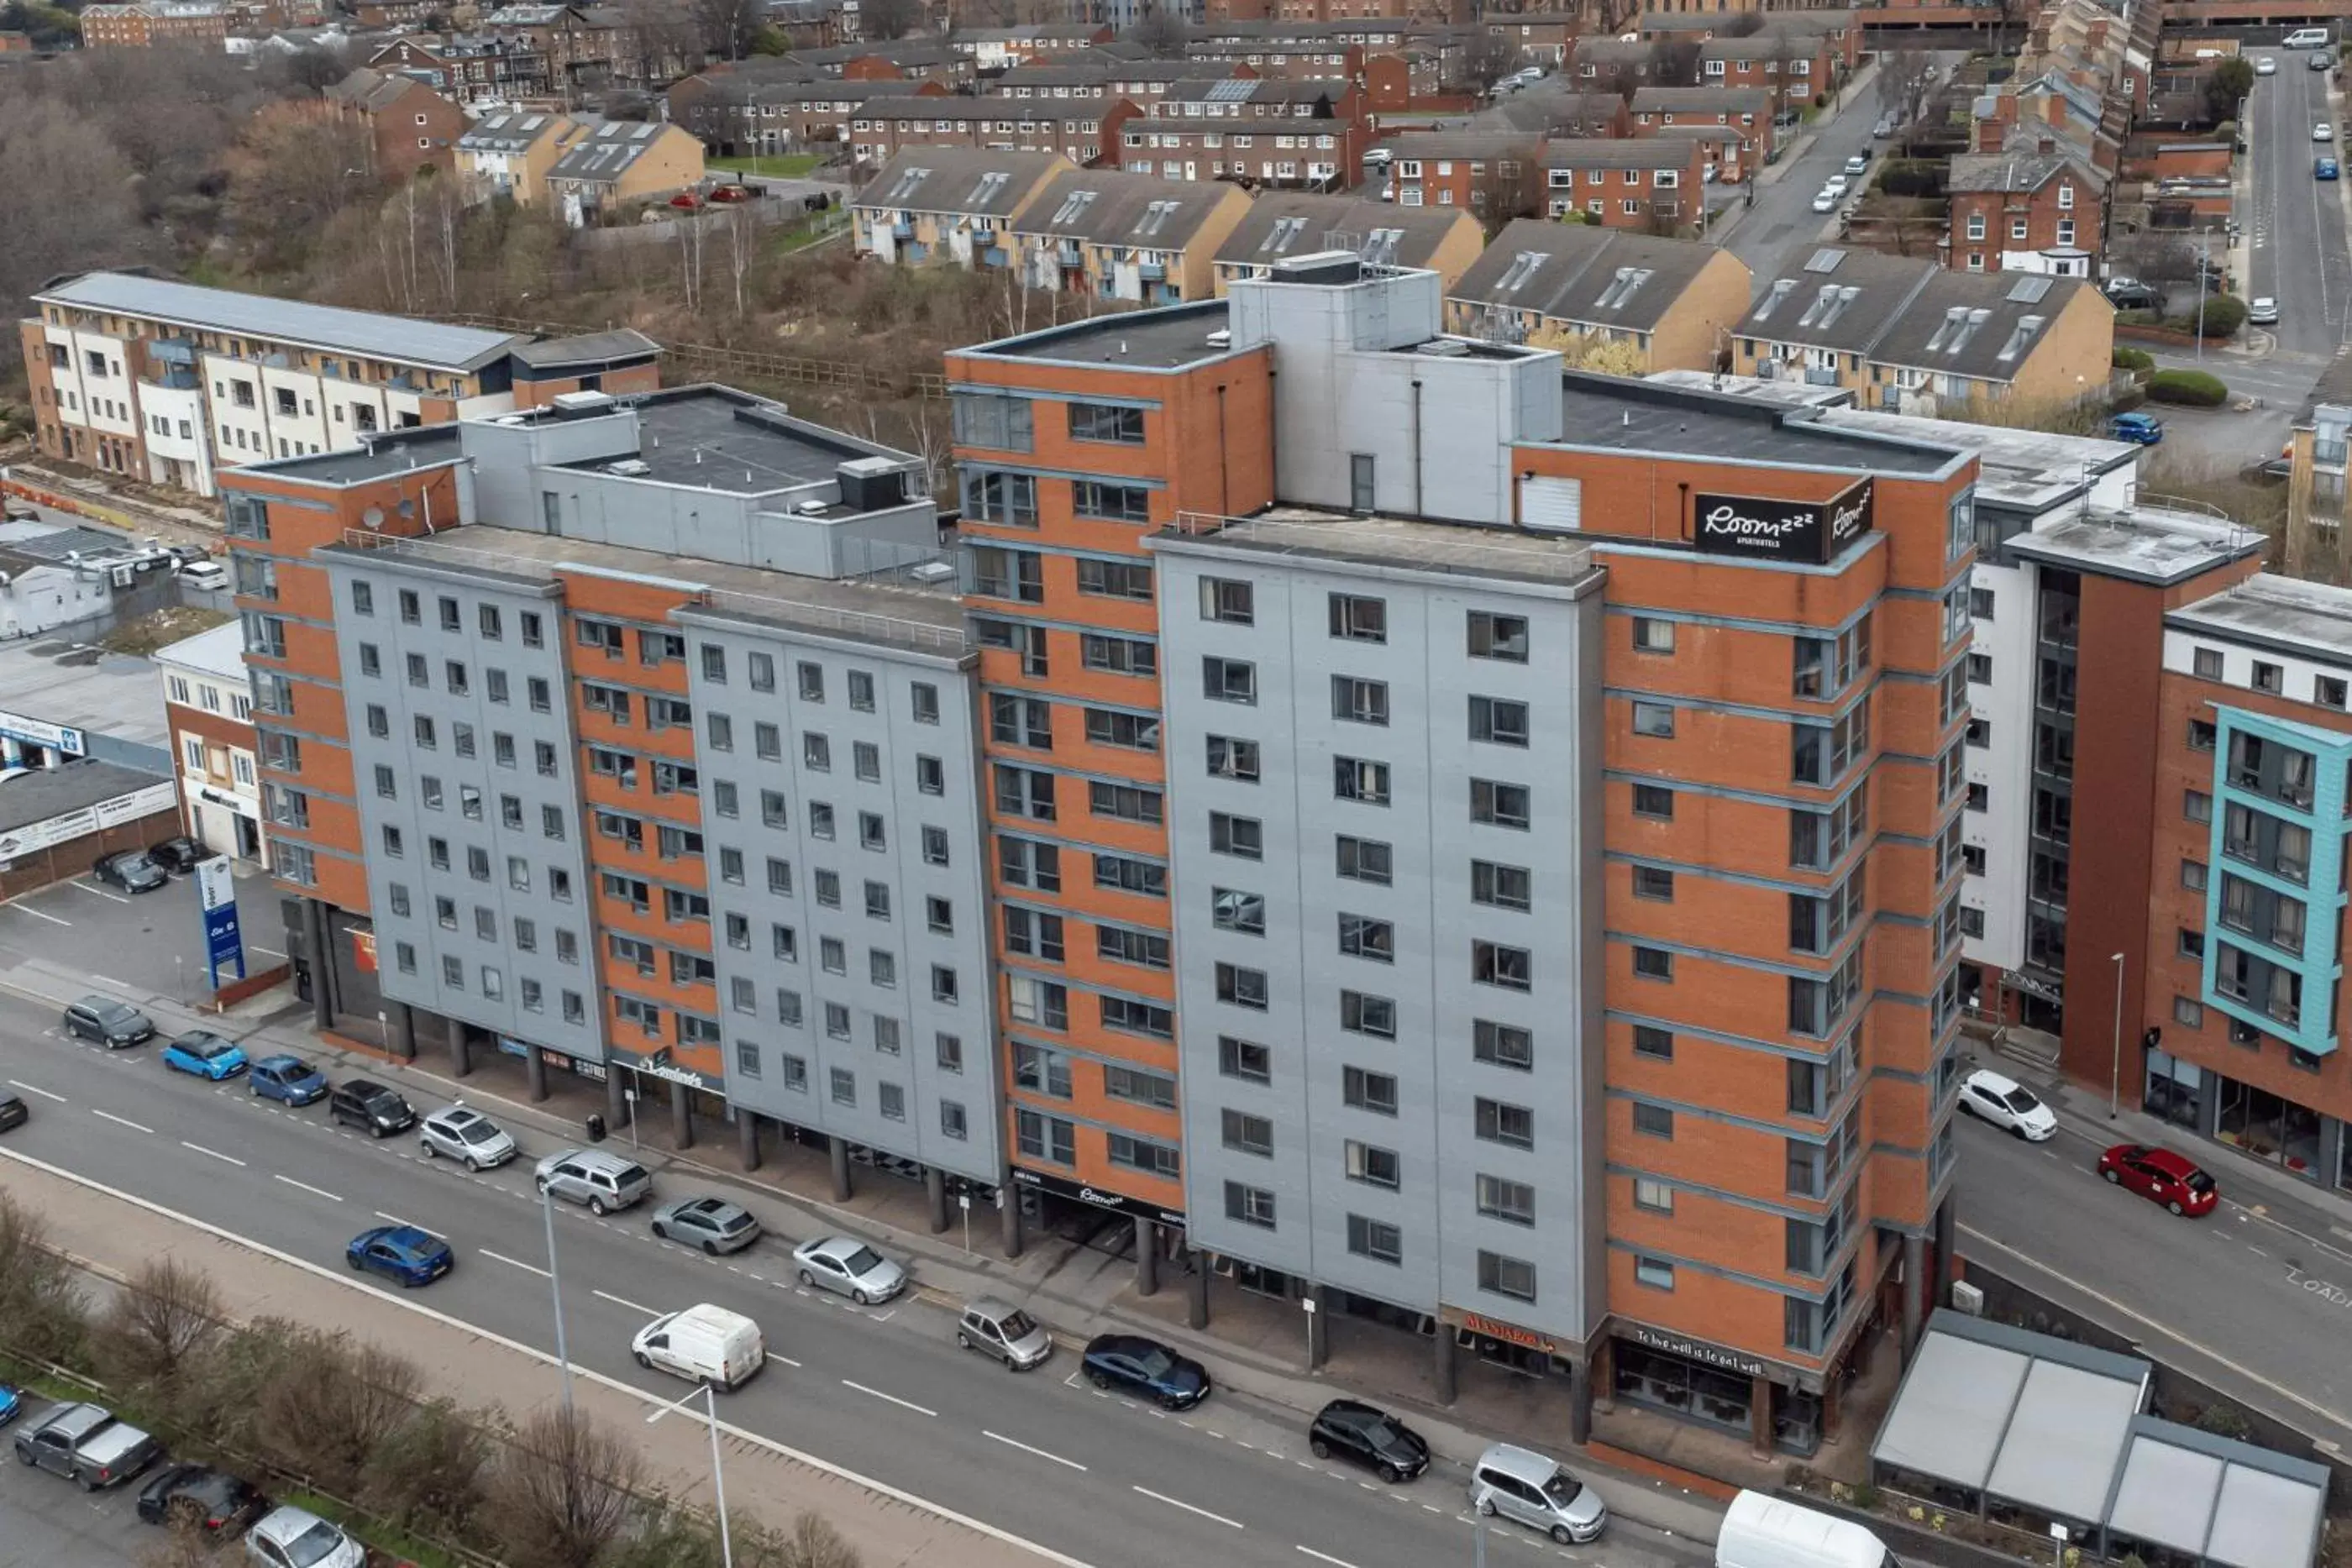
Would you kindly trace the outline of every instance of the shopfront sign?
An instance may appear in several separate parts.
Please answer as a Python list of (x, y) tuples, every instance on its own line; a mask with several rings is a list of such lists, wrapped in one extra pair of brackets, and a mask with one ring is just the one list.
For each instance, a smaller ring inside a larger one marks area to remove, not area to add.
[(1108, 1210), (1148, 1218), (1181, 1228), (1186, 1223), (1184, 1213), (1050, 1175), (1015, 1166), (1011, 1173), (1016, 1183)]
[(104, 830), (177, 808), (176, 787), (167, 783), (148, 787), (100, 803), (0, 832), (0, 858), (19, 858), (95, 834)]
[(82, 730), (0, 710), (0, 736), (39, 746), (73, 757), (87, 755), (86, 737)]
[(1772, 1377), (1780, 1369), (1763, 1358), (1728, 1347), (1664, 1332), (1643, 1324), (1621, 1322), (1618, 1327), (1619, 1336), (1648, 1348), (1748, 1377)]
[(1471, 1333), (1548, 1354), (1559, 1354), (1558, 1343), (1547, 1335), (1478, 1312), (1440, 1305), (1440, 1321), (1452, 1323)]
[(1694, 497), (1694, 545), (1702, 552), (1781, 559), (1810, 564), (1826, 564), (1873, 527), (1874, 479), (1865, 477), (1827, 501), (1801, 501), (1705, 493)]

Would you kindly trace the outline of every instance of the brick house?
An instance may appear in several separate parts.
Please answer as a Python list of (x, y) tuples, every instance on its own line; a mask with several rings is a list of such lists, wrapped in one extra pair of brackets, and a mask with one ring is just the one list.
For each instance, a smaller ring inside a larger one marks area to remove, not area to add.
[(850, 202), (853, 243), (857, 254), (897, 264), (954, 264), (969, 268), (1007, 266), (1011, 253), (1004, 239), (1009, 221), (1051, 181), (1076, 171), (1070, 161), (1057, 153), (929, 147), (908, 150), (884, 165)]
[(1803, 105), (1831, 89), (1832, 65), (1828, 42), (1822, 37), (1764, 33), (1737, 38), (1712, 37), (1700, 44), (1698, 65), (1701, 86), (1764, 89), (1772, 94), (1775, 109)]
[(673, 84), (666, 95), (671, 120), (694, 133), (710, 152), (722, 156), (816, 151), (847, 143), (855, 111), (865, 103), (885, 99), (948, 97), (947, 89), (932, 80), (909, 78), (865, 82), (786, 79), (763, 73), (712, 69)]
[(469, 126), (455, 143), (456, 171), (470, 202), (483, 202), (504, 196), (521, 205), (531, 205), (546, 198), (545, 177), (564, 150), (589, 131), (589, 122), (568, 116), (532, 112), (510, 111), (485, 116)]
[(1479, 23), (1486, 34), (1505, 39), (1517, 48), (1528, 63), (1558, 66), (1567, 59), (1580, 36), (1591, 30), (1579, 12), (1570, 11), (1530, 11), (1513, 14), (1487, 13)]
[(1257, 71), (1234, 61), (1196, 58), (1126, 60), (1097, 51), (1080, 57), (1014, 68), (980, 85), (982, 97), (1062, 100), (1124, 97), (1141, 106), (1161, 96), (1176, 82), (1256, 77)]
[(1396, 203), (1404, 206), (1456, 206), (1465, 208), (1491, 227), (1540, 209), (1545, 138), (1513, 132), (1407, 131), (1385, 138), (1378, 144), (1390, 152), (1389, 180)]
[(1432, 269), (1448, 287), (1476, 261), (1486, 245), (1483, 228), (1469, 211), (1459, 208), (1407, 208), (1356, 196), (1268, 191), (1255, 197), (1244, 222), (1233, 231), (1215, 256), (1216, 291), (1222, 296), (1237, 278), (1261, 277), (1286, 259), (1323, 252), (1348, 251), (1371, 266)]
[(1645, 87), (1636, 91), (1630, 104), (1636, 138), (1653, 136), (1663, 129), (1679, 126), (1716, 126), (1735, 128), (1756, 140), (1753, 166), (1770, 161), (1776, 143), (1774, 95), (1763, 89)]
[(1952, 157), (1946, 187), (1951, 205), (1947, 263), (1957, 270), (2042, 273), (2062, 277), (2089, 277), (2094, 274), (2105, 235), (2110, 182), (2105, 173), (2064, 153), (1965, 153)]
[(1723, 248), (1706, 243), (1524, 217), (1506, 226), (1446, 293), (1446, 329), (1465, 336), (1520, 341), (1538, 335), (1573, 357), (1576, 345), (1631, 342), (1643, 355), (1639, 374), (1672, 369), (1713, 371), (1728, 329), (1748, 311), (1751, 277), (1746, 265)]
[(1251, 198), (1237, 185), (1224, 182), (1174, 183), (1116, 170), (1094, 169), (1062, 174), (1039, 192), (1008, 223), (1012, 251), (1024, 286), (1153, 305), (1211, 298), (1214, 290), (1213, 257), (1251, 209)]
[(1369, 131), (1360, 94), (1344, 81), (1246, 79), (1177, 83), (1121, 130), (1118, 162), (1121, 168), (1176, 180), (1234, 179), (1255, 186), (1333, 191), (1356, 183)]
[(360, 68), (322, 92), (330, 114), (366, 127), (373, 141), (373, 172), (381, 178), (403, 182), (425, 166), (445, 173), (455, 169), (455, 143), (467, 131), (468, 121), (457, 105), (414, 78)]
[(1051, 61), (1111, 41), (1116, 33), (1109, 25), (1098, 22), (1078, 21), (1055, 23), (1041, 22), (1021, 26), (959, 27), (947, 37), (950, 47), (971, 58), (977, 71), (985, 75), (1034, 61)]
[(865, 170), (880, 166), (907, 148), (940, 146), (1058, 153), (1076, 164), (1116, 163), (1121, 130), (1139, 110), (1124, 97), (1061, 105), (995, 99), (919, 98), (880, 99), (859, 106), (849, 121), (852, 160)]
[(218, 51), (227, 37), (227, 15), (221, 5), (176, 0), (140, 0), (132, 4), (101, 4), (86, 6), (79, 15), (83, 47), (94, 49), (125, 47), (190, 47)]
[(1540, 158), (1546, 214), (1556, 218), (1580, 212), (1586, 222), (1610, 227), (1667, 231), (1699, 221), (1704, 210), (1703, 176), (1705, 159), (1699, 144), (1691, 139), (1654, 137), (1619, 140), (1560, 139), (1547, 141)]

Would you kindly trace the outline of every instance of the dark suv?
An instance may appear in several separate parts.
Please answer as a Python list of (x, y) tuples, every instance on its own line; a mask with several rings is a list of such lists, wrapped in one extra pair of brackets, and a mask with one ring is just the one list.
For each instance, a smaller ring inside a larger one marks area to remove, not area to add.
[(354, 1078), (337, 1085), (329, 1097), (330, 1114), (334, 1122), (356, 1126), (379, 1138), (404, 1131), (415, 1124), (416, 1115), (403, 1096), (394, 1090), (372, 1081)]
[(100, 856), (93, 862), (92, 874), (99, 882), (134, 894), (156, 891), (169, 884), (168, 872), (143, 851), (133, 850)]

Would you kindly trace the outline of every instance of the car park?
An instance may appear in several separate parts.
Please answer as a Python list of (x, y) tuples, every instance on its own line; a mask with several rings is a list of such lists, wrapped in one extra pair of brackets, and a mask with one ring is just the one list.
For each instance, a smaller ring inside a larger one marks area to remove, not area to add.
[(1385, 1480), (1399, 1484), (1414, 1479), (1425, 1471), (1431, 1459), (1428, 1443), (1404, 1423), (1375, 1406), (1350, 1399), (1337, 1399), (1326, 1405), (1314, 1418), (1309, 1428), (1309, 1449), (1318, 1459), (1339, 1458), (1375, 1471)]
[(26, 1102), (19, 1095), (11, 1092), (0, 1091), (0, 1133), (23, 1125), (30, 1118)]
[(244, 1540), (247, 1559), (259, 1568), (366, 1568), (367, 1549), (334, 1524), (299, 1508), (282, 1506), (272, 1511), (253, 1526)]
[(903, 1269), (867, 1244), (852, 1237), (832, 1236), (812, 1239), (793, 1250), (793, 1257), (801, 1284), (845, 1294), (862, 1306), (892, 1299), (905, 1288), (908, 1276)]
[(2106, 435), (2111, 439), (2144, 445), (2158, 444), (2162, 440), (2164, 432), (2162, 421), (2156, 416), (2138, 413), (2128, 413), (2112, 415), (2107, 423)]
[(651, 1219), (651, 1232), (658, 1239), (698, 1248), (709, 1256), (737, 1252), (753, 1244), (762, 1233), (759, 1221), (742, 1206), (717, 1197), (704, 1196), (678, 1200), (656, 1209)]
[(153, 1038), (157, 1032), (152, 1020), (143, 1012), (125, 1002), (92, 994), (68, 1005), (61, 1013), (61, 1025), (68, 1036), (94, 1042), (111, 1050), (136, 1045)]
[(2339, 177), (2339, 166), (2336, 159), (2323, 156), (2315, 159), (2314, 178), (2320, 181), (2336, 181)]
[(379, 1138), (407, 1130), (415, 1124), (415, 1114), (404, 1098), (394, 1090), (367, 1079), (352, 1078), (333, 1088), (328, 1101), (331, 1118), (339, 1125), (353, 1125)]
[(2162, 1206), (2176, 1216), (2200, 1217), (2211, 1212), (2218, 1203), (2218, 1188), (2211, 1176), (2186, 1158), (2168, 1150), (2123, 1143), (2103, 1152), (2095, 1169), (2110, 1184), (2121, 1186)]
[(92, 875), (97, 882), (131, 894), (150, 893), (168, 885), (170, 879), (167, 871), (142, 850), (131, 850), (100, 856), (92, 864)]
[(681, 1312), (658, 1316), (640, 1329), (632, 1340), (632, 1354), (641, 1367), (661, 1370), (726, 1391), (733, 1390), (759, 1371), (765, 1362), (764, 1338), (755, 1322), (743, 1314), (703, 1302)]
[(427, 1159), (441, 1155), (458, 1161), (472, 1171), (494, 1168), (516, 1157), (520, 1151), (513, 1138), (485, 1115), (459, 1103), (425, 1117), (420, 1127), (420, 1146)]
[(346, 1246), (346, 1262), (354, 1271), (377, 1273), (409, 1288), (421, 1287), (447, 1273), (454, 1265), (454, 1252), (447, 1243), (417, 1227), (407, 1225), (387, 1225), (362, 1231)]
[(177, 836), (149, 847), (145, 852), (149, 859), (168, 872), (181, 873), (192, 872), (197, 863), (214, 857), (214, 852), (198, 841), (185, 836)]
[(1474, 1468), (1469, 1491), (1471, 1507), (1481, 1516), (1502, 1516), (1544, 1532), (1561, 1545), (1591, 1542), (1600, 1535), (1607, 1523), (1607, 1509), (1598, 1495), (1556, 1462), (1537, 1452), (1506, 1444), (1496, 1444), (1486, 1449)]
[(144, 1523), (196, 1529), (214, 1536), (231, 1536), (270, 1507), (268, 1499), (242, 1478), (204, 1465), (181, 1462), (165, 1467), (140, 1492), (136, 1505), (137, 1515)]
[(1023, 1311), (995, 1298), (978, 1298), (967, 1303), (958, 1322), (956, 1337), (959, 1346), (997, 1358), (1010, 1370), (1024, 1371), (1042, 1364), (1052, 1354), (1053, 1337)]
[(15, 1435), (14, 1447), (19, 1461), (75, 1480), (86, 1490), (96, 1490), (127, 1481), (163, 1456), (162, 1443), (145, 1432), (120, 1420), (99, 1405), (71, 1402), (54, 1406), (39, 1423)]
[(1963, 1082), (1958, 1103), (1963, 1110), (2028, 1142), (2045, 1142), (2057, 1133), (2057, 1122), (2053, 1111), (2031, 1092), (2004, 1075), (1985, 1069), (1971, 1072)]
[(211, 1031), (197, 1030), (175, 1038), (161, 1051), (161, 1061), (167, 1069), (190, 1073), (217, 1083), (247, 1071), (248, 1065), (245, 1053), (236, 1043)]
[(538, 1190), (586, 1207), (598, 1216), (632, 1207), (651, 1192), (650, 1175), (634, 1162), (604, 1152), (568, 1149), (545, 1156), (537, 1165), (533, 1177)]
[(1188, 1409), (1201, 1403), (1213, 1391), (1210, 1376), (1204, 1366), (1145, 1336), (1114, 1333), (1098, 1336), (1088, 1343), (1082, 1358), (1082, 1370), (1096, 1388), (1106, 1391), (1117, 1390), (1139, 1395), (1170, 1410)]
[(331, 1088), (328, 1080), (314, 1065), (297, 1056), (280, 1053), (267, 1057), (251, 1064), (248, 1081), (250, 1091), (256, 1097), (275, 1100), (290, 1106), (306, 1106), (326, 1096)]
[(2246, 319), (2250, 324), (2265, 326), (2277, 324), (2281, 316), (2275, 297), (2256, 296), (2249, 303)]

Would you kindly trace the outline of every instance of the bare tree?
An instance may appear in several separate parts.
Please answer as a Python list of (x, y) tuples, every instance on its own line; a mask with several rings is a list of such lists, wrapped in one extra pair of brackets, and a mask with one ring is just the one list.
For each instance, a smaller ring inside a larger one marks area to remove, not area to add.
[(1932, 85), (1932, 57), (1927, 51), (1917, 49), (1891, 49), (1881, 52), (1875, 90), (1876, 99), (1883, 111), (1895, 117), (1902, 128), (1915, 123), (1924, 108), (1926, 97)]
[(289, 1348), (291, 1354), (263, 1392), (263, 1437), (282, 1463), (344, 1497), (357, 1491), (375, 1453), (414, 1413), (421, 1398), (422, 1375), (414, 1364), (373, 1343), (355, 1343), (344, 1335), (305, 1331)]
[(1753, 36), (1762, 31), (1765, 25), (1765, 16), (1759, 11), (1744, 11), (1733, 15), (1716, 31), (1717, 36), (1727, 38), (1737, 38)]
[(360, 1501), (391, 1519), (430, 1528), (441, 1535), (462, 1534), (481, 1510), (492, 1450), (487, 1435), (446, 1400), (436, 1400), (419, 1407), (377, 1450), (366, 1478)]
[(1192, 32), (1181, 10), (1160, 0), (1145, 0), (1137, 20), (1126, 35), (1127, 40), (1149, 50), (1153, 57), (1162, 58), (1179, 58), (1183, 57)]
[(82, 1331), (83, 1302), (69, 1264), (52, 1247), (38, 1215), (0, 1189), (0, 1343), (17, 1356), (59, 1360), (78, 1343)]
[(628, 1524), (644, 1473), (639, 1449), (582, 1412), (551, 1407), (532, 1416), (516, 1430), (495, 1471), (491, 1487), (491, 1511), (512, 1568), (592, 1568)]
[(1496, 83), (1522, 68), (1524, 56), (1517, 44), (1505, 34), (1481, 30), (1464, 52), (1461, 68), (1464, 83), (1482, 90), (1491, 89)]
[(190, 1363), (206, 1354), (226, 1332), (225, 1309), (208, 1274), (167, 1255), (142, 1266), (116, 1292), (97, 1325), (96, 1346), (109, 1379), (163, 1390), (175, 1384)]
[(867, 41), (890, 41), (903, 37), (914, 30), (922, 19), (922, 0), (862, 0), (859, 15), (864, 36)]
[(1667, 87), (1697, 85), (1701, 49), (1699, 41), (1678, 35), (1666, 35), (1654, 40), (1649, 52), (1650, 79), (1654, 85)]
[(217, 1535), (192, 1523), (181, 1522), (172, 1524), (160, 1541), (143, 1547), (138, 1559), (142, 1568), (229, 1568), (235, 1560), (229, 1554), (236, 1550), (225, 1532)]
[(373, 171), (374, 140), (364, 124), (325, 113), (312, 106), (280, 104), (256, 117), (227, 158), (226, 213), (231, 222), (268, 264), (291, 267), (307, 258), (322, 228), (340, 212), (373, 197), (380, 187)]
[(861, 1568), (862, 1556), (826, 1519), (808, 1510), (796, 1513), (791, 1530), (784, 1540), (775, 1568)]
[(701, 47), (708, 53), (730, 60), (740, 60), (751, 52), (764, 24), (764, 9), (760, 0), (692, 0), (693, 15), (699, 28)]

